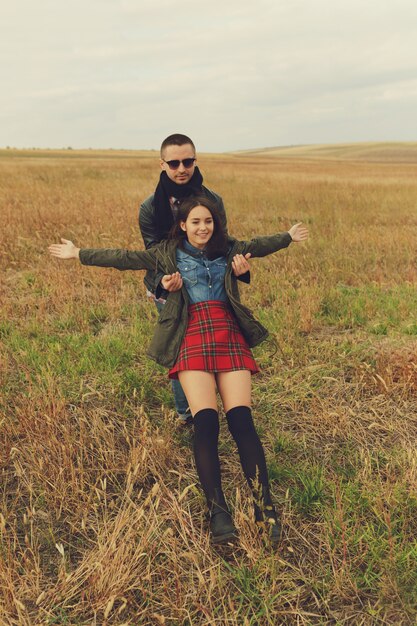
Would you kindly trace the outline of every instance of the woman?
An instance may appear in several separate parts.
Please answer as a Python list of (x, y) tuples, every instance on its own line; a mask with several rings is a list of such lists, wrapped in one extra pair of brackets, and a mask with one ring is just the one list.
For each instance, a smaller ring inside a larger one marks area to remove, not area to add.
[(215, 205), (204, 196), (183, 200), (170, 239), (144, 251), (97, 249), (79, 249), (70, 241), (62, 239), (63, 243), (49, 246), (51, 255), (62, 259), (79, 258), (83, 264), (128, 270), (150, 269), (164, 274), (161, 285), (176, 278), (182, 286), (178, 291), (171, 292), (159, 319), (148, 353), (158, 363), (169, 368), (169, 376), (180, 380), (194, 418), (194, 453), (197, 470), (207, 501), (213, 543), (226, 542), (236, 536), (236, 530), (223, 495), (218, 450), (219, 424), (216, 393), (216, 387), (221, 397), (229, 429), (237, 445), (243, 471), (254, 496), (255, 521), (262, 527), (267, 528), (273, 544), (280, 538), (280, 523), (271, 498), (264, 451), (254, 425), (251, 413), (251, 375), (259, 370), (249, 350), (267, 337), (267, 331), (240, 302), (237, 280), (231, 267), (248, 256), (262, 257), (286, 247), (293, 241), (300, 242), (308, 239), (307, 229), (298, 222), (286, 233), (244, 241), (239, 241), (226, 236)]

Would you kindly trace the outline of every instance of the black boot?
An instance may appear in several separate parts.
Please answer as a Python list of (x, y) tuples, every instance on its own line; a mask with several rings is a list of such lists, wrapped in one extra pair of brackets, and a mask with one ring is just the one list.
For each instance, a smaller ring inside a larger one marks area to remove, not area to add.
[(279, 543), (281, 536), (281, 524), (279, 516), (274, 507), (268, 487), (262, 486), (262, 494), (261, 498), (256, 498), (254, 506), (255, 521), (258, 527), (265, 530), (269, 536), (271, 542), (274, 546)]
[(212, 499), (209, 502), (209, 512), (210, 528), (212, 536), (212, 540), (215, 544), (227, 542), (237, 537), (237, 530), (233, 523), (232, 519), (223, 495), (221, 488), (215, 488)]

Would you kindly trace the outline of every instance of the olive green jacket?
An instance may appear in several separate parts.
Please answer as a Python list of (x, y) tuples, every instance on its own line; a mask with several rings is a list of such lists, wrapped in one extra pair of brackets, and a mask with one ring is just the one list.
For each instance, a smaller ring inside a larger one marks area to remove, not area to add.
[[(287, 232), (270, 236), (256, 238), (249, 241), (240, 241), (229, 237), (229, 251), (227, 255), (227, 266), (225, 276), (225, 287), (231, 308), (242, 332), (250, 347), (256, 346), (267, 337), (268, 331), (254, 317), (250, 310), (240, 302), (238, 283), (232, 271), (232, 260), (234, 255), (250, 253), (253, 258), (266, 256), (288, 246), (292, 240), (291, 235)], [(135, 251), (111, 249), (81, 249), (79, 257), (82, 264), (92, 266), (111, 267), (121, 270), (152, 270), (158, 273), (171, 274), (178, 271), (176, 263), (176, 252), (178, 241), (164, 241), (145, 251)], [(187, 328), (189, 299), (185, 286), (180, 290), (169, 294), (167, 301), (162, 310), (147, 354), (159, 364), (171, 368), (176, 360)]]

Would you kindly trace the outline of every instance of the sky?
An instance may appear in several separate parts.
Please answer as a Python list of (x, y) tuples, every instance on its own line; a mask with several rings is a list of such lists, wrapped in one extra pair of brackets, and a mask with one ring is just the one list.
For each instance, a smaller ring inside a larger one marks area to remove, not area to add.
[(368, 141), (411, 141), (417, 139), (417, 1), (411, 0), (210, 0), (52, 0), (1, 0), (0, 39), (0, 147), (158, 149), (163, 138), (176, 131), (192, 137), (199, 151), (216, 152), (277, 146)]

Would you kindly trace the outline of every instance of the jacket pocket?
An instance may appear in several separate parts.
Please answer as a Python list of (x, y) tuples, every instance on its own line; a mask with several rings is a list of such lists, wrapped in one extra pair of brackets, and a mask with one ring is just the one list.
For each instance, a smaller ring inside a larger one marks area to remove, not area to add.
[(174, 363), (185, 331), (186, 325), (183, 319), (184, 315), (186, 320), (186, 311), (178, 303), (175, 299), (169, 299), (176, 294), (170, 294), (166, 303), (162, 308), (148, 352), (148, 354), (160, 364), (169, 367)]
[(158, 320), (158, 324), (164, 323), (170, 321), (177, 321), (179, 314), (178, 305), (172, 300), (170, 301), (169, 295), (166, 302), (161, 308)]

